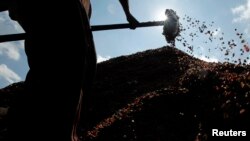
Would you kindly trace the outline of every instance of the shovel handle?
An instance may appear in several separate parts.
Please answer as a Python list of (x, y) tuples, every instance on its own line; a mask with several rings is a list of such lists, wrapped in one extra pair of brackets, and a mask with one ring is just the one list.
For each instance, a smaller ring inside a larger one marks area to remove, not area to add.
[[(91, 26), (91, 30), (94, 31), (110, 30), (120, 29), (129, 28), (130, 28), (130, 24), (126, 23), (122, 23), (124, 24), (119, 24), (103, 25), (97, 25)], [(156, 26), (160, 26), (164, 25), (164, 21), (154, 21), (150, 22), (142, 22), (137, 25), (137, 29), (139, 27), (145, 27)]]
[[(112, 30), (119, 29), (130, 28), (130, 25), (127, 23), (122, 23), (124, 24), (119, 24), (103, 25), (95, 25), (91, 26), (91, 30), (94, 31)], [(24, 40), (25, 38), (25, 33), (20, 33), (18, 34), (14, 34), (0, 35), (0, 43), (4, 42), (20, 40)], [(145, 27), (156, 26), (160, 26), (164, 25), (164, 21), (153, 21), (151, 22), (144, 22), (140, 23), (137, 27)]]

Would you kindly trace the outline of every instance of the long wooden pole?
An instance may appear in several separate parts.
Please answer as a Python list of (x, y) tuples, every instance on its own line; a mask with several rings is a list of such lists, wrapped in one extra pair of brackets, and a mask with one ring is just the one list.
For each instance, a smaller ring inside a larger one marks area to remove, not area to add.
[[(124, 24), (119, 24), (103, 25), (95, 25), (91, 26), (91, 30), (94, 31), (95, 31), (112, 30), (128, 28), (130, 28), (130, 25), (127, 23), (122, 23)], [(5, 42), (11, 41), (24, 40), (25, 38), (25, 33), (20, 33), (18, 34), (14, 34), (0, 35), (0, 43)], [(156, 26), (160, 26), (164, 25), (164, 21), (153, 21), (151, 22), (144, 22), (140, 23), (137, 27), (145, 27)]]
[(14, 34), (0, 35), (0, 43), (4, 42), (13, 41), (20, 40), (24, 40), (25, 38), (25, 33), (20, 33), (18, 34)]
[[(96, 25), (91, 27), (92, 29), (92, 31), (98, 31), (109, 30), (122, 29), (126, 28), (130, 28), (130, 25), (127, 23), (123, 23), (125, 24), (119, 24), (103, 25)], [(156, 26), (160, 26), (164, 25), (164, 21), (153, 21), (151, 22), (144, 22), (140, 23), (137, 27), (145, 27)]]

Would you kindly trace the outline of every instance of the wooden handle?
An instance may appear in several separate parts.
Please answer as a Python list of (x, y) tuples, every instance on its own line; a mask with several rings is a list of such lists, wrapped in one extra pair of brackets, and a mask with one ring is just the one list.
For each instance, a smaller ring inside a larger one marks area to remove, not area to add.
[[(127, 23), (122, 23), (124, 24), (119, 24), (103, 25), (95, 25), (91, 26), (91, 30), (94, 31), (95, 31), (112, 30), (128, 28), (130, 28), (130, 25)], [(20, 40), (24, 40), (25, 38), (25, 33), (21, 33), (17, 34), (12, 34), (4, 35), (0, 35), (0, 43), (4, 42)], [(137, 27), (145, 27), (156, 26), (160, 26), (164, 25), (164, 21), (154, 21), (152, 22), (144, 22), (140, 23)]]
[[(91, 26), (91, 30), (93, 31), (97, 31), (110, 30), (122, 29), (126, 28), (130, 28), (130, 25), (127, 23), (123, 23), (125, 24), (119, 24), (103, 25), (97, 25)], [(160, 26), (164, 25), (164, 21), (155, 21), (151, 22), (143, 22), (138, 25), (137, 28), (140, 27), (145, 27), (156, 26)]]

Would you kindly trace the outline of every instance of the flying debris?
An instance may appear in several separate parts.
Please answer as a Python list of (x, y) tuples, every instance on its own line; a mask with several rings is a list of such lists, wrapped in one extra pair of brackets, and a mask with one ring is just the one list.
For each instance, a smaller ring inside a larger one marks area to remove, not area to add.
[[(237, 38), (233, 39), (227, 38), (224, 33), (220, 27), (215, 27), (215, 22), (202, 21), (187, 15), (182, 18), (180, 18), (179, 29), (175, 27), (174, 29), (178, 29), (179, 31), (175, 41), (181, 44), (177, 47), (184, 47), (185, 51), (193, 55), (201, 50), (199, 46), (202, 46), (206, 51), (201, 52), (200, 56), (204, 56), (208, 53), (212, 55), (211, 53), (216, 52), (221, 54), (220, 59), (226, 62), (231, 62), (236, 64), (240, 64), (244, 65), (249, 64), (249, 57), (250, 52), (249, 41), (246, 39), (244, 34), (240, 32), (237, 28), (233, 28), (233, 32), (234, 31)], [(168, 38), (169, 34), (171, 35), (172, 32), (166, 32), (169, 30), (171, 21), (167, 21), (170, 19), (167, 19), (164, 27), (164, 31), (166, 35), (166, 40), (170, 39)], [(177, 17), (175, 20), (178, 22), (178, 17), (175, 12), (170, 10), (166, 10), (166, 15), (173, 15)], [(194, 43), (199, 43), (197, 47)]]

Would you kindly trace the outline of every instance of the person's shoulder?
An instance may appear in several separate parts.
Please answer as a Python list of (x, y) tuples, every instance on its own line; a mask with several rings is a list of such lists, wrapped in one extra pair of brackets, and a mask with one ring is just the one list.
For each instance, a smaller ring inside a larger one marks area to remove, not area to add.
[(11, 1), (11, 5), (9, 7), (9, 15), (11, 19), (17, 21), (18, 17), (17, 19), (18, 11), (18, 4), (17, 0), (9, 0)]
[(0, 3), (0, 12), (6, 11), (9, 10), (10, 6), (13, 5), (14, 0), (1, 0)]

